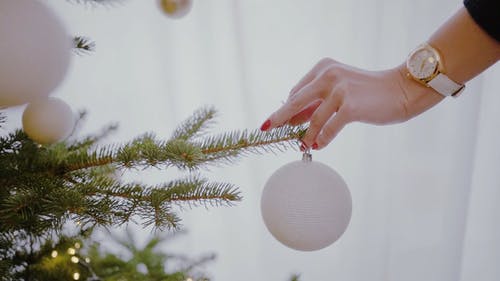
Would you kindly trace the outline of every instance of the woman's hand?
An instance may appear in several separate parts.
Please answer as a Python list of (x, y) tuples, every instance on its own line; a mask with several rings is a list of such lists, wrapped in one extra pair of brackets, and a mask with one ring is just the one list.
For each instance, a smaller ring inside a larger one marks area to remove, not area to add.
[(319, 150), (329, 144), (332, 140), (346, 124), (356, 121), (380, 125), (403, 122), (423, 112), (443, 99), (440, 94), (406, 77), (406, 69), (403, 65), (393, 69), (382, 71), (369, 71), (355, 68), (327, 58), (321, 60), (291, 91), (287, 101), (265, 121), (260, 129), (265, 131), (286, 124), (296, 125), (310, 121), (310, 126), (302, 140), (304, 146)]

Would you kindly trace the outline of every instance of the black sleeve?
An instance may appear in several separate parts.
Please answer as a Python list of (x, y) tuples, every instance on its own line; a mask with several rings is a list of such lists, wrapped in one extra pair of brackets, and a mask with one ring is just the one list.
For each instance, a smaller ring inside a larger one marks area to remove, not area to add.
[(464, 0), (464, 5), (475, 22), (487, 33), (498, 42), (500, 42), (500, 0)]

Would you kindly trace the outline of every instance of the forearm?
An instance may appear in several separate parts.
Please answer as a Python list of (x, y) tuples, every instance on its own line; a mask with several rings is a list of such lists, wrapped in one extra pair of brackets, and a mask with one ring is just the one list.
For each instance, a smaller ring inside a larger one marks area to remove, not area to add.
[[(495, 63), (500, 59), (500, 44), (492, 38), (476, 24), (470, 16), (465, 8), (461, 8), (458, 12), (449, 19), (441, 26), (437, 30), (429, 39), (428, 43), (440, 52), (442, 61), (444, 65), (444, 70), (448, 77), (457, 82), (463, 84), (470, 80)], [(402, 79), (402, 88), (406, 99), (405, 106), (409, 117), (415, 116), (425, 111), (441, 101), (444, 97), (433, 89), (422, 85), (410, 78)], [(397, 67), (397, 69), (403, 78), (408, 72), (404, 63)]]
[[(309, 127), (302, 140), (304, 148), (322, 149), (348, 124), (356, 121), (375, 124), (387, 124), (406, 121), (418, 115), (444, 99), (444, 95), (450, 95), (458, 85), (448, 90), (436, 90), (412, 79), (404, 63), (395, 68), (384, 71), (368, 71), (340, 63), (332, 59), (323, 59), (314, 66), (291, 91), (288, 100), (262, 124), (261, 130), (267, 130), (286, 124), (298, 124), (310, 121)], [(495, 63), (500, 59), (500, 44), (480, 28), (469, 15), (466, 9), (462, 8), (436, 31), (427, 42), (434, 48), (429, 50), (433, 56), (417, 56), (412, 59), (420, 59), (419, 64), (412, 64), (409, 57), (408, 64), (415, 73), (421, 72), (423, 78), (431, 78), (437, 63), (440, 71), (456, 82), (465, 83)], [(432, 68), (423, 68), (427, 61)], [(444, 80), (436, 80), (440, 86)], [(441, 56), (436, 55), (436, 48)], [(441, 79), (445, 76), (434, 76)]]
[(462, 7), (459, 11), (444, 23), (430, 38), (428, 43), (440, 51), (444, 64), (445, 71), (449, 77), (459, 83), (464, 83), (470, 80), (489, 67), (497, 62), (500, 58), (500, 43), (491, 37), (477, 25), (469, 14), (466, 8)]

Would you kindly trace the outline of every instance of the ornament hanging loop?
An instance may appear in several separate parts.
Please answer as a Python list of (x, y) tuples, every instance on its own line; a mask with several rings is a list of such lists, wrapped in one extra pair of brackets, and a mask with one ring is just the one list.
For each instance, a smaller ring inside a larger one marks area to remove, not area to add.
[(310, 148), (306, 148), (303, 153), (302, 160), (302, 161), (307, 162), (311, 162), (312, 160), (312, 154), (310, 152)]

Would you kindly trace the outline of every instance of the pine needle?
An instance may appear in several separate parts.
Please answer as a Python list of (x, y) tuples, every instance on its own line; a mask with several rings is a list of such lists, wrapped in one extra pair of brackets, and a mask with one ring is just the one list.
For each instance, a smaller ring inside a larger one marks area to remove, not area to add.
[(3, 112), (0, 112), (0, 129), (2, 126), (2, 124), (6, 122), (6, 117)]
[(77, 36), (73, 39), (75, 51), (79, 54), (85, 54), (96, 51), (95, 50), (95, 46), (96, 46), (95, 42), (91, 41), (89, 38), (81, 36)]
[(173, 133), (171, 139), (176, 139), (189, 140), (195, 138), (200, 137), (206, 133), (206, 131), (213, 122), (213, 120), (216, 114), (216, 110), (212, 107), (208, 107), (206, 108), (202, 108), (194, 112), (191, 117), (186, 120), (179, 125)]

